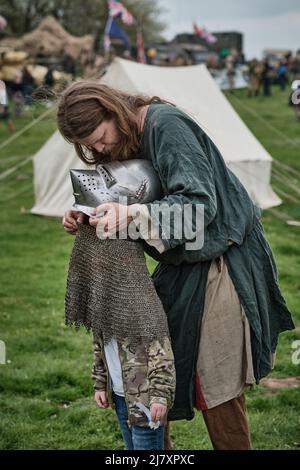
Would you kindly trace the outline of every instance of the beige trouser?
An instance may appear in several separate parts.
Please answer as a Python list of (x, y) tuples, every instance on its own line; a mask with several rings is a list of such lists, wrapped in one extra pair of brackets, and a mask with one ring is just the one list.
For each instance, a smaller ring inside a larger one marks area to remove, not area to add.
[(253, 369), (249, 324), (223, 258), (222, 257), (212, 261), (208, 276), (206, 288), (204, 308), (201, 327), (201, 333), (196, 370), (198, 384), (201, 390), (202, 402), (197, 408), (202, 410), (210, 409), (241, 395), (246, 384), (255, 384)]

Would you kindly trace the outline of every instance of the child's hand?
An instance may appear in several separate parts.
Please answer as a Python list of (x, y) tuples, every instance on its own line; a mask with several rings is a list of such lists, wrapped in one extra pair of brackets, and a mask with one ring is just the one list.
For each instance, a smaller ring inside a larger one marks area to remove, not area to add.
[(153, 422), (155, 422), (163, 419), (165, 415), (167, 410), (167, 407), (168, 406), (157, 403), (153, 403), (150, 408), (151, 414), (151, 418)]
[(107, 394), (106, 391), (95, 391), (95, 393), (94, 398), (97, 404), (100, 408), (106, 408), (109, 406), (107, 398)]
[(84, 214), (79, 211), (71, 210), (65, 212), (62, 223), (63, 223), (64, 230), (69, 233), (75, 235), (77, 230), (78, 230), (78, 224), (83, 223), (84, 218)]

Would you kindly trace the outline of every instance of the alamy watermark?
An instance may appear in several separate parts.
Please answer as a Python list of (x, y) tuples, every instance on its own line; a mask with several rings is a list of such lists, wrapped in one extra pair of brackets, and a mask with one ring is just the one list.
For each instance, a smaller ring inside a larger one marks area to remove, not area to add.
[(300, 103), (300, 88), (299, 88), (293, 92), (292, 97), (292, 103), (295, 105), (299, 105)]
[(7, 98), (6, 87), (5, 83), (1, 80), (0, 81), (0, 105), (6, 106), (7, 104)]
[(6, 346), (4, 341), (0, 340), (0, 365), (2, 365), (6, 364)]
[[(199, 250), (203, 247), (204, 241), (204, 204), (183, 204), (175, 203), (170, 205), (165, 202), (146, 205), (133, 204), (132, 206), (127, 206), (127, 197), (119, 197), (119, 204), (117, 207), (112, 204), (109, 210), (99, 216), (96, 232), (99, 239), (125, 239), (129, 238), (135, 240), (142, 238), (146, 240), (160, 240), (167, 245), (173, 246), (184, 243), (186, 250)], [(132, 219), (128, 224), (128, 213)]]
[(293, 365), (299, 365), (300, 363), (300, 340), (296, 340), (292, 342), (291, 348), (294, 350), (295, 350), (292, 354), (291, 360), (292, 360)]

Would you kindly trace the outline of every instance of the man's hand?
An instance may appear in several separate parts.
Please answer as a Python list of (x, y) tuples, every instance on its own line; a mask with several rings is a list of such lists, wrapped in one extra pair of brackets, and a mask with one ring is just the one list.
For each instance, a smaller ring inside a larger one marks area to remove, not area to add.
[(75, 235), (78, 229), (78, 224), (82, 223), (84, 219), (84, 215), (82, 212), (73, 210), (68, 210), (65, 214), (62, 221), (63, 225), (65, 231), (73, 235)]
[(109, 406), (108, 402), (107, 395), (106, 391), (95, 391), (95, 393), (94, 398), (97, 404), (100, 408), (106, 408)]
[(165, 415), (167, 410), (167, 407), (168, 406), (157, 403), (153, 403), (150, 408), (151, 414), (151, 418), (153, 422), (155, 422), (163, 419)]
[(95, 208), (91, 213), (93, 215), (97, 217), (90, 217), (89, 221), (90, 225), (95, 226), (97, 231), (97, 235), (102, 238), (108, 238), (110, 235), (115, 234), (119, 231), (127, 227), (130, 222), (132, 221), (132, 217), (128, 215), (128, 206), (113, 202), (109, 203), (104, 203)]

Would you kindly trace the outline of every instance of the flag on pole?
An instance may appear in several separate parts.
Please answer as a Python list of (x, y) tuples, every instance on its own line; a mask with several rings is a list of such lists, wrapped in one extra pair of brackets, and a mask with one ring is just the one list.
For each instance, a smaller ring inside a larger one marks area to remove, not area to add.
[(217, 38), (213, 34), (208, 32), (209, 31), (205, 31), (205, 37), (204, 37), (206, 41), (210, 44), (215, 44), (217, 42)]
[(196, 23), (193, 23), (193, 29), (195, 34), (199, 37), (205, 40), (207, 43), (212, 44), (213, 44), (217, 42), (217, 38), (211, 33), (210, 33), (203, 28), (203, 29), (199, 27)]
[(104, 35), (104, 50), (108, 50), (110, 46), (110, 37), (113, 37), (122, 40), (128, 50), (130, 47), (130, 41), (126, 33), (118, 24), (115, 19), (111, 16), (109, 16), (106, 25)]
[(109, 51), (111, 44), (110, 37), (108, 35), (104, 35), (103, 43), (104, 49), (105, 51)]
[(7, 23), (6, 19), (2, 16), (0, 14), (0, 31), (2, 31), (6, 28), (7, 24)]
[(122, 20), (124, 24), (128, 25), (132, 25), (136, 22), (132, 14), (127, 10), (123, 4), (117, 1), (113, 0), (109, 0), (108, 4), (109, 10), (109, 15), (113, 17), (119, 16), (120, 15)]
[(197, 35), (199, 37), (203, 38), (203, 30), (195, 23), (193, 23), (193, 28), (195, 35)]
[(137, 62), (144, 63), (146, 63), (146, 59), (144, 45), (144, 40), (142, 30), (139, 26), (137, 29), (136, 45), (137, 47)]

